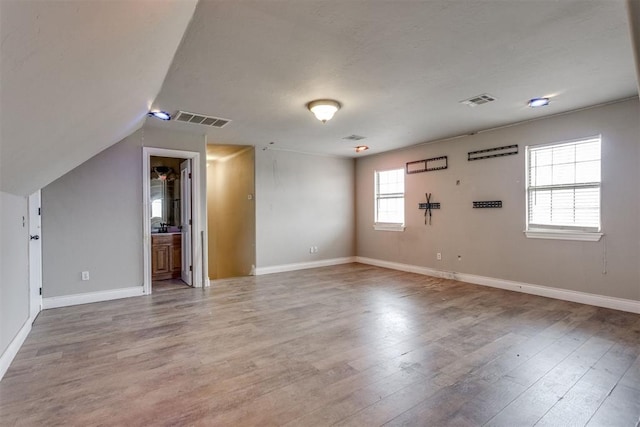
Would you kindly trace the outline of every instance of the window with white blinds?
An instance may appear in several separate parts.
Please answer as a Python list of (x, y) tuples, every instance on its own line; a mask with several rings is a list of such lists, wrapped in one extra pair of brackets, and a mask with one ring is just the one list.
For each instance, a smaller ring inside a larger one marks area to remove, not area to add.
[(601, 143), (600, 136), (596, 137), (548, 145), (527, 147), (527, 230), (565, 231), (591, 232), (595, 233), (600, 231), (601, 152)]
[(404, 169), (397, 169), (385, 171), (375, 171), (375, 228), (384, 230), (387, 229), (403, 229), (404, 221)]

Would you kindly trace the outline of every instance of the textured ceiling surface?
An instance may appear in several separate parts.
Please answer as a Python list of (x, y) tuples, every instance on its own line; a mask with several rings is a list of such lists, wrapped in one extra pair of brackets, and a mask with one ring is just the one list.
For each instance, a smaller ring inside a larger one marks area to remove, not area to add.
[(0, 144), (0, 190), (24, 195), (41, 188), (104, 149), (132, 133), (144, 123), (146, 113), (157, 95), (196, 6), (196, 0), (137, 1), (24, 1), (2, 0), (0, 4), (1, 61), (0, 70)]
[[(291, 1), (269, 2), (201, 1), (154, 106), (168, 111), (185, 110), (234, 120), (222, 130), (185, 123), (148, 121), (148, 125), (206, 133), (210, 143), (264, 146), (273, 141), (276, 148), (355, 157), (353, 146), (363, 143), (370, 146), (369, 154), (495, 127), (637, 95), (637, 84), (625, 1), (574, 1), (434, 0), (419, 2), (397, 2)], [(309, 113), (304, 105), (317, 98), (334, 98), (344, 106), (325, 126)], [(472, 108), (459, 102), (485, 92), (497, 98), (495, 102)], [(530, 98), (539, 96), (552, 96), (552, 105), (534, 110), (525, 105)], [(354, 134), (368, 137), (355, 143), (341, 138)]]
[[(24, 1), (0, 0), (0, 190), (25, 195), (44, 186), (139, 128), (143, 124), (207, 135), (209, 143), (277, 148), (329, 155), (354, 156), (354, 145), (370, 145), (370, 154), (563, 112), (638, 95), (631, 32), (638, 38), (638, 28), (630, 28), (626, 0), (592, 0), (532, 1), (517, 0), (341, 1), (300, 1), (164, 0)], [(172, 112), (184, 110), (233, 120), (222, 129), (144, 118), (151, 106)], [(344, 105), (333, 120), (323, 125), (304, 106), (316, 98), (334, 98)], [(472, 108), (459, 103), (465, 99), (485, 92), (497, 98), (495, 102)], [(538, 96), (552, 96), (551, 106), (534, 110), (525, 106), (528, 99)], [(368, 137), (358, 142), (342, 139), (353, 134)]]

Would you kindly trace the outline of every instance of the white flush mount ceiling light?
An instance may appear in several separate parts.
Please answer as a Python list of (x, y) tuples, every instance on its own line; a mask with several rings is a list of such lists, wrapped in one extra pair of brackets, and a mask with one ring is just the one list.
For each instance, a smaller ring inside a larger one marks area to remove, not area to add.
[(528, 104), (529, 107), (534, 108), (545, 106), (549, 105), (550, 99), (545, 97), (540, 97), (542, 98), (534, 98), (529, 101)]
[(153, 111), (149, 111), (148, 116), (156, 118), (164, 121), (168, 121), (171, 120), (171, 115), (168, 113), (164, 111), (160, 110), (151, 110)]
[(317, 119), (325, 123), (332, 118), (337, 111), (341, 108), (341, 104), (337, 101), (328, 99), (321, 99), (312, 101), (307, 104), (307, 108), (314, 114)]

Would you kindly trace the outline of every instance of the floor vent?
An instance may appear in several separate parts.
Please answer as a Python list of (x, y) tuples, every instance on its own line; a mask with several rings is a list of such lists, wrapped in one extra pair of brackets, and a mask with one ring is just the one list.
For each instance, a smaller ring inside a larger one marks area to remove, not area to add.
[(462, 101), (460, 101), (460, 103), (473, 107), (495, 101), (497, 99), (496, 98), (488, 94), (481, 94)]
[(222, 128), (232, 120), (216, 117), (210, 116), (194, 113), (183, 111), (178, 111), (174, 119), (177, 121), (198, 124), (209, 126), (217, 128)]

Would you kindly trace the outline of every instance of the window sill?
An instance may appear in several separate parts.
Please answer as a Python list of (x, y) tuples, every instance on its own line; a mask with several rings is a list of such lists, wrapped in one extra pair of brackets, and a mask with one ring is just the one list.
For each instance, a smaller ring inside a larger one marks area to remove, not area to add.
[(589, 241), (596, 242), (600, 240), (604, 233), (596, 232), (575, 231), (555, 230), (526, 230), (524, 232), (527, 238), (561, 240), (584, 241)]
[(392, 224), (386, 223), (388, 224), (374, 224), (374, 230), (381, 231), (387, 231), (402, 232), (404, 231), (406, 227), (402, 224)]

